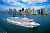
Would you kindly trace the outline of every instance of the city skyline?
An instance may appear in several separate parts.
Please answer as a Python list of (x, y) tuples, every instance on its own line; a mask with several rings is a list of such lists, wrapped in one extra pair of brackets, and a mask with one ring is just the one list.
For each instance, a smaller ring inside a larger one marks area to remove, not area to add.
[(41, 8), (37, 10), (36, 11), (34, 7), (33, 9), (29, 8), (24, 10), (24, 8), (18, 10), (18, 11), (15, 9), (13, 9), (13, 10), (9, 8), (9, 12), (8, 10), (0, 11), (1, 14), (17, 14), (21, 15), (25, 14), (28, 15), (37, 14), (41, 14), (45, 15), (46, 14), (45, 9), (46, 8)]
[(24, 9), (31, 8), (35, 8), (35, 10), (42, 8), (46, 8), (45, 9), (46, 12), (50, 11), (50, 0), (0, 0), (0, 11), (3, 10), (9, 10), (9, 8), (18, 10), (22, 8), (26, 8)]

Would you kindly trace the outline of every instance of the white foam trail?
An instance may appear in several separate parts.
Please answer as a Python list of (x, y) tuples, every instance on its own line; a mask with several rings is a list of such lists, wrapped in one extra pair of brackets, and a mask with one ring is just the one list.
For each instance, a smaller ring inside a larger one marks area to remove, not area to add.
[(22, 26), (30, 28), (34, 28), (33, 27), (27, 26), (23, 24), (18, 23), (20, 24), (13, 22), (7, 22), (15, 25), (17, 25)]

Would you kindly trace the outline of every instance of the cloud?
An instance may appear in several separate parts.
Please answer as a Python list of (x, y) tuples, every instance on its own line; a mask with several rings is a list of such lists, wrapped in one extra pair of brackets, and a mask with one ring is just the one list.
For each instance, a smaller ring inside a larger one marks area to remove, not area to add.
[(22, 0), (20, 1), (26, 2), (30, 1), (28, 0)]
[[(31, 4), (32, 3), (38, 3), (47, 2), (49, 0), (1, 0), (4, 2), (9, 4), (13, 3), (21, 3), (16, 1), (21, 1), (26, 2)], [(20, 5), (21, 5), (22, 4), (20, 4)]]
[(0, 8), (3, 8), (0, 10), (9, 10), (9, 8), (13, 9), (17, 9), (17, 10), (21, 9), (21, 8), (10, 6), (8, 6), (0, 5)]
[[(14, 6), (21, 6), (21, 7), (26, 7), (28, 5), (29, 6), (30, 5), (31, 6), (31, 5), (35, 5), (37, 3), (47, 2), (47, 0), (2, 0), (3, 2), (10, 4), (10, 5), (14, 5)], [(23, 3), (21, 3), (20, 1), (27, 2), (27, 5)], [(18, 3), (17, 1), (19, 1)], [(31, 3), (32, 3), (32, 4)], [(30, 5), (31, 4), (31, 5)]]
[(31, 3), (36, 3), (34, 2), (38, 3), (47, 2), (47, 0), (22, 0), (20, 1)]
[(49, 4), (48, 6), (50, 6)]
[(19, 2), (16, 2), (21, 0), (19, 0), (2, 0), (2, 1), (11, 5), (24, 5)]
[(10, 5), (24, 5), (20, 3), (15, 1), (13, 4)]
[(45, 8), (45, 6), (33, 6), (31, 7), (36, 9), (35, 10), (42, 8)]
[(16, 6), (21, 7), (25, 7), (26, 5), (16, 1), (21, 1), (19, 0), (1, 0), (4, 2), (9, 4), (13, 6), (13, 5)]
[(16, 1), (14, 0), (1, 0), (4, 2), (10, 4), (10, 3)]

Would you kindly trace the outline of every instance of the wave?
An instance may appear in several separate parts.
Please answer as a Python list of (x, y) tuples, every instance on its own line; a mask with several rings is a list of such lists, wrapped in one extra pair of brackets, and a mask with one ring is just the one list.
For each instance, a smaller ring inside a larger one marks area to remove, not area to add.
[(2, 18), (0, 19), (2, 20), (6, 20), (8, 19)]
[(3, 19), (6, 20), (8, 19)]
[(34, 28), (23, 24), (22, 24), (14, 22), (11, 22), (9, 21), (7, 22), (15, 25), (22, 26), (30, 28)]
[(0, 28), (0, 33), (8, 33), (2, 28)]
[(4, 19), (2, 20), (8, 20), (6, 19), (2, 18)]

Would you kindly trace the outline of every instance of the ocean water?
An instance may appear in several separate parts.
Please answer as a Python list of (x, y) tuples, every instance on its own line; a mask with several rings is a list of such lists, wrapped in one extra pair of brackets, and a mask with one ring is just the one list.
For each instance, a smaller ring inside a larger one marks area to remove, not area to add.
[[(40, 24), (41, 25), (35, 28), (29, 28), (17, 25), (16, 24), (8, 23), (7, 19), (8, 17), (12, 17), (14, 15), (10, 14), (0, 14), (0, 33), (50, 33), (50, 15), (30, 15), (26, 16), (27, 18), (34, 19), (34, 21)], [(24, 15), (16, 15), (14, 16), (24, 18)]]

